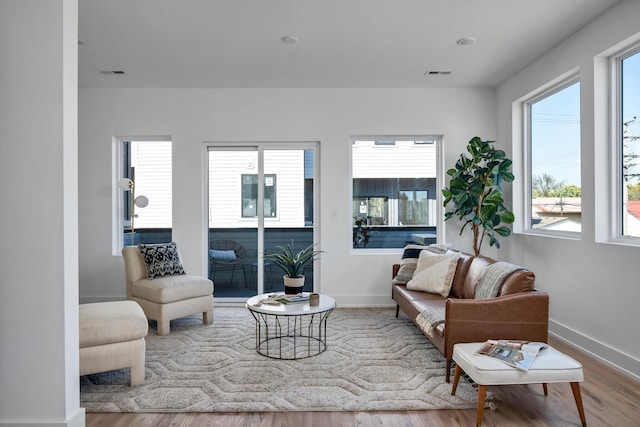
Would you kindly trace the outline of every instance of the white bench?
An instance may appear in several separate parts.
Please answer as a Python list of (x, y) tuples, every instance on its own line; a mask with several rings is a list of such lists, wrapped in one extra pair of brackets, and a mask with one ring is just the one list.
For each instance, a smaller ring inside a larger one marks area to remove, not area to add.
[(551, 347), (541, 350), (528, 371), (519, 370), (491, 357), (474, 354), (484, 343), (464, 343), (454, 345), (453, 358), (456, 364), (454, 379), (451, 394), (455, 394), (461, 372), (464, 371), (478, 386), (477, 426), (480, 426), (482, 422), (487, 386), (522, 384), (542, 384), (545, 396), (547, 394), (547, 383), (570, 383), (577, 406), (582, 425), (586, 426), (584, 411), (579, 384), (584, 379), (582, 365), (575, 360)]
[(148, 321), (141, 307), (135, 301), (116, 301), (99, 303), (79, 304), (79, 355), (80, 375), (85, 375), (130, 367), (130, 386), (142, 385), (145, 378), (145, 337), (148, 331)]

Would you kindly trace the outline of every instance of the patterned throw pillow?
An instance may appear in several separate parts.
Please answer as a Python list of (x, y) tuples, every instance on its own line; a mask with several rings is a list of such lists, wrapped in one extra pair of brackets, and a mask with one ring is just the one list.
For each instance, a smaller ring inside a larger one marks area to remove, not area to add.
[(147, 269), (148, 278), (151, 279), (167, 276), (182, 275), (186, 274), (178, 254), (177, 245), (173, 242), (169, 243), (155, 244), (139, 244), (138, 247), (141, 253)]

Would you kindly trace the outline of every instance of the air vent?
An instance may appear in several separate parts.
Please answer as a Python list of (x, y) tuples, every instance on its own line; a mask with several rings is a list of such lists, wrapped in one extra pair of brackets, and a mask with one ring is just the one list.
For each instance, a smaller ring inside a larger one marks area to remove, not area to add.
[(424, 75), (430, 76), (437, 75), (448, 75), (452, 74), (452, 72), (447, 70), (428, 70), (426, 71), (425, 71)]
[(101, 71), (101, 74), (114, 75), (124, 75), (125, 73), (124, 71), (120, 70), (105, 70)]

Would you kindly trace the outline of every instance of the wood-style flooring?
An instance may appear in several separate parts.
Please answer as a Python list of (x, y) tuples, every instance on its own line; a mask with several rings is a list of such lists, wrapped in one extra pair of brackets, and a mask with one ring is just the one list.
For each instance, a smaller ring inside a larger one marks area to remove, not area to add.
[[(178, 426), (183, 427), (225, 426), (306, 427), (392, 426), (404, 427), (443, 426), (474, 426), (476, 421), (476, 409), (462, 410), (401, 411), (385, 412), (273, 412), (251, 413), (182, 413), (178, 414), (138, 413), (86, 413), (86, 427)], [(585, 380), (581, 386), (587, 426), (604, 426), (627, 427), (640, 426), (640, 383), (629, 377), (557, 340), (550, 339), (550, 345), (580, 361), (583, 365)], [(544, 396), (541, 385), (518, 385), (487, 388), (494, 396), (495, 410), (485, 409), (483, 426), (580, 426), (581, 424), (571, 389), (569, 384), (548, 384), (548, 396)]]

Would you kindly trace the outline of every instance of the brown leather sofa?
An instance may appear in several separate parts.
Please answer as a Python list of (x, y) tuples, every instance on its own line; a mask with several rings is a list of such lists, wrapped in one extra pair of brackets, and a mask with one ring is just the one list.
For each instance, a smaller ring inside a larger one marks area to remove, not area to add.
[[(495, 298), (483, 299), (474, 299), (476, 288), (483, 276), (484, 269), (496, 260), (482, 256), (474, 256), (461, 252), (456, 268), (449, 297), (444, 298), (440, 295), (408, 289), (405, 284), (392, 284), (392, 298), (397, 303), (396, 318), (401, 309), (443, 354), (446, 360), (446, 381), (449, 382), (454, 343), (482, 342), (488, 339), (509, 339), (548, 342), (548, 321), (549, 295), (534, 288), (535, 276), (533, 272), (525, 269), (515, 271), (505, 278)], [(434, 327), (425, 327), (424, 322), (419, 322), (418, 315), (429, 307), (445, 307), (444, 322)], [(401, 264), (393, 264), (393, 277), (396, 277)]]

